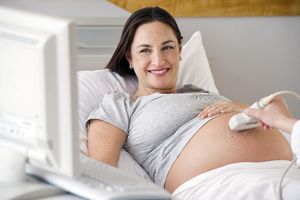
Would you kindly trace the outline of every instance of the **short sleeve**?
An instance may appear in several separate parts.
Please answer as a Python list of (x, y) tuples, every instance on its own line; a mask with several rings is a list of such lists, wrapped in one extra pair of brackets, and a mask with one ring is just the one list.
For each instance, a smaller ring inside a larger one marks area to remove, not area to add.
[(104, 95), (102, 102), (91, 112), (86, 121), (85, 125), (86, 125), (87, 128), (91, 119), (98, 119), (104, 121), (113, 125), (119, 128), (124, 131), (127, 136), (128, 132), (129, 120), (130, 117), (129, 112), (130, 114), (129, 100), (128, 95), (125, 94), (120, 92), (116, 92)]

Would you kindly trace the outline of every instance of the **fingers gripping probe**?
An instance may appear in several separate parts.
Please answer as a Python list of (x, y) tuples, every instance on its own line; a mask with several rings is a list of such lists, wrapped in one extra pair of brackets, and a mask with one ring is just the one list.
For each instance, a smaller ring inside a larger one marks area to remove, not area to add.
[[(229, 121), (229, 126), (232, 131), (242, 131), (254, 128), (259, 126), (259, 120), (249, 116), (242, 112), (231, 117), (231, 118)], [(266, 107), (273, 99), (275, 97), (281, 94), (291, 94), (299, 99), (300, 99), (300, 95), (294, 92), (290, 91), (280, 91), (265, 97), (256, 102), (250, 106), (250, 108), (257, 109), (262, 109)]]

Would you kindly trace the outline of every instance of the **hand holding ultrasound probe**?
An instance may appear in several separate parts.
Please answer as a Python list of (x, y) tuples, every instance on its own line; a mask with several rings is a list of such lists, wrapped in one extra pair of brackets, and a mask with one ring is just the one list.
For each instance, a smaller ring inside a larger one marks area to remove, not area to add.
[[(281, 91), (276, 93), (272, 94), (261, 99), (250, 106), (251, 110), (249, 114), (251, 115), (249, 117), (247, 113), (240, 113), (232, 117), (229, 122), (230, 129), (234, 131), (241, 131), (246, 130), (260, 126), (259, 120), (263, 122), (265, 125), (277, 128), (290, 133), (292, 129), (293, 121), (295, 122), (297, 120), (291, 120), (291, 115), (282, 101), (281, 104), (283, 105), (278, 105), (282, 108), (280, 109), (275, 106), (268, 105), (268, 104), (279, 101), (279, 100), (274, 101), (276, 97), (281, 94), (290, 94), (296, 97), (300, 100), (300, 95), (294, 92), (288, 91)], [(270, 111), (266, 113), (261, 110), (254, 113), (254, 109), (263, 109), (266, 107), (271, 107), (275, 107), (272, 113)], [(253, 116), (250, 114), (254, 114)]]
[(289, 111), (285, 101), (284, 98), (280, 97), (276, 97), (263, 109), (257, 109), (249, 108), (245, 110), (244, 111), (245, 114), (251, 117), (253, 117), (259, 120), (260, 120), (260, 124), (265, 128), (268, 129), (271, 127), (277, 128), (288, 133), (291, 133), (294, 125), (296, 123), (297, 119), (295, 119)]

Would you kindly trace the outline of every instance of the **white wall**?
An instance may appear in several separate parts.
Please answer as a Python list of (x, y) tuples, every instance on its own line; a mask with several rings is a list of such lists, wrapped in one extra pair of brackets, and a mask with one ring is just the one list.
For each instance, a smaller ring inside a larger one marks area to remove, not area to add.
[[(180, 28), (185, 39), (188, 39), (196, 30), (200, 30), (202, 33), (203, 40), (215, 80), (217, 86), (221, 94), (234, 100), (251, 104), (259, 98), (280, 90), (292, 90), (300, 93), (300, 17), (230, 17), (226, 18), (178, 18), (177, 21)], [(287, 96), (288, 105), (295, 115), (300, 119), (300, 102), (294, 98)]]

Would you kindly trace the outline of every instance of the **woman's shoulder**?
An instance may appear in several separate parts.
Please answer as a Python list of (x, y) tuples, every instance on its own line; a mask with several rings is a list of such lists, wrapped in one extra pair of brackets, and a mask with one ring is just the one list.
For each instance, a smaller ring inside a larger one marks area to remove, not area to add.
[(131, 98), (130, 94), (124, 92), (118, 91), (112, 91), (114, 92), (106, 93), (103, 97), (103, 102), (107, 102), (105, 103), (112, 102), (126, 102), (130, 100)]

